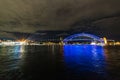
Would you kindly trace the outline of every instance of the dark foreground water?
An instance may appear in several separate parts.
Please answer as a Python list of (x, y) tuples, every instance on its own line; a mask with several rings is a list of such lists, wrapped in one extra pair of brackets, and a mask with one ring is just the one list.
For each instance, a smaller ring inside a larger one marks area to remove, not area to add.
[(0, 80), (120, 80), (120, 47), (118, 46), (104, 47), (104, 48), (100, 46), (80, 45), (69, 45), (61, 46), (56, 45), (52, 46), (0, 46)]

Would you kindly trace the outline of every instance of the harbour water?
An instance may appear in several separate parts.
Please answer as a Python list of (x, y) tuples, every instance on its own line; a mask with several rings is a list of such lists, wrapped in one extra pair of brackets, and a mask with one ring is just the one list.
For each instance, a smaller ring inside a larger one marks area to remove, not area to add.
[(120, 80), (120, 46), (110, 46), (106, 47), (91, 45), (66, 45), (62, 46), (56, 45), (50, 45), (48, 46), (44, 45), (40, 45), (32, 46), (34, 45), (28, 46), (22, 46), (19, 45), (15, 46), (0, 46), (0, 80), (44, 80), (48, 79), (53, 80)]

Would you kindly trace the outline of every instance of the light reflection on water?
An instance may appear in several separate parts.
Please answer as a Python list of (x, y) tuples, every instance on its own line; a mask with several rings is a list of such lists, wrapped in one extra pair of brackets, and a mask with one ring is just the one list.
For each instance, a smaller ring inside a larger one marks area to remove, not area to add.
[(37, 80), (36, 78), (36, 77), (39, 78), (38, 80), (42, 80), (42, 78), (46, 78), (48, 77), (53, 80), (120, 80), (119, 76), (120, 74), (120, 63), (119, 65), (120, 57), (120, 47), (113, 47), (115, 46), (103, 48), (102, 46), (86, 45), (67, 45), (61, 46), (57, 45), (43, 46), (42, 45), (38, 46), (21, 46), (17, 45), (19, 46), (0, 46), (0, 80)]
[(102, 46), (98, 46), (84, 45), (65, 45), (64, 48), (64, 56), (65, 64), (69, 70), (70, 70), (74, 71), (70, 73), (74, 73), (89, 72), (93, 72), (98, 74), (105, 75), (106, 72), (105, 71), (106, 62), (105, 61), (104, 50)]
[(23, 46), (17, 45), (19, 46), (0, 46), (0, 72), (3, 72), (15, 69), (18, 69), (19, 68), (21, 64), (20, 65), (20, 61), (24, 54), (25, 50), (24, 51), (25, 47)]

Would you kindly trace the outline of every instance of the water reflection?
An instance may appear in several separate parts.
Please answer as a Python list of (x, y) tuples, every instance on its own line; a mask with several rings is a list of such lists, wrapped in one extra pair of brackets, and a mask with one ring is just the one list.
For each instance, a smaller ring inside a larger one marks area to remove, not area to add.
[(0, 72), (4, 72), (9, 71), (14, 69), (18, 69), (20, 67), (21, 63), (21, 59), (23, 58), (24, 53), (25, 49), (24, 51), (25, 47), (23, 46), (18, 45), (16, 46), (0, 46)]
[(25, 46), (23, 45), (17, 45), (19, 46), (14, 46), (13, 51), (11, 51), (15, 54), (13, 55), (14, 57), (15, 58), (19, 59), (23, 57), (25, 50)]
[(86, 74), (86, 76), (91, 75), (94, 73), (94, 74), (98, 74), (103, 76), (104, 74), (105, 76), (105, 62), (104, 51), (103, 47), (99, 46), (83, 45), (65, 45), (64, 48), (64, 55), (65, 65), (68, 70), (68, 74), (70, 75), (71, 74), (79, 74), (77, 75), (82, 74), (84, 73), (84, 77)]
[(120, 63), (119, 65), (120, 60), (120, 56), (119, 51), (120, 53), (120, 47), (114, 47), (116, 46), (110, 47), (104, 47), (104, 49), (100, 46), (80, 45), (70, 45), (58, 46), (60, 45), (50, 46), (22, 46), (16, 45), (18, 46), (0, 46), (0, 80), (44, 80), (42, 79), (47, 80), (47, 78), (54, 80), (120, 80), (119, 78), (120, 74)]

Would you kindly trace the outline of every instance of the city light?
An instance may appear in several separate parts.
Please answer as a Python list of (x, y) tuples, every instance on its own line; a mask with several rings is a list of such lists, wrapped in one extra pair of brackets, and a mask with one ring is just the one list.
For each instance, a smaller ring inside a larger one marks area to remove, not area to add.
[(105, 36), (103, 39), (105, 44), (107, 45), (107, 40)]
[[(43, 41), (42, 42), (40, 41), (35, 42), (37, 41), (28, 40), (23, 38), (24, 39), (14, 40), (6, 40), (4, 41), (0, 40), (0, 45), (10, 46), (19, 45), (64, 45), (71, 44), (69, 45), (75, 44), (84, 45), (82, 44), (87, 45), (85, 44), (89, 45), (87, 44), (91, 45), (106, 46), (111, 46), (120, 45), (120, 42), (118, 41), (113, 40), (109, 39), (108, 39), (105, 37), (101, 38), (96, 36), (97, 35), (82, 33), (78, 34), (75, 34), (67, 37), (63, 39), (60, 37), (60, 41), (56, 42), (57, 41)], [(83, 36), (86, 38), (80, 38), (81, 37)], [(78, 37), (79, 37), (79, 38), (75, 38)]]

